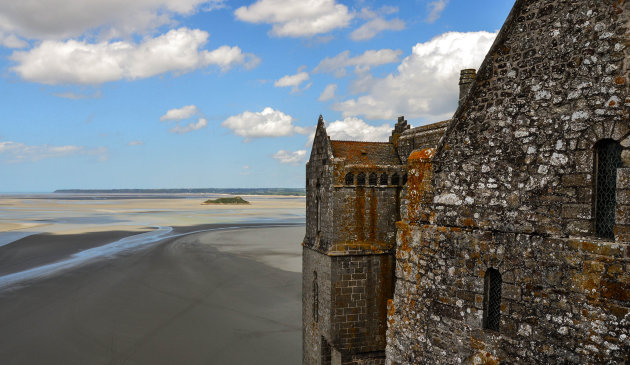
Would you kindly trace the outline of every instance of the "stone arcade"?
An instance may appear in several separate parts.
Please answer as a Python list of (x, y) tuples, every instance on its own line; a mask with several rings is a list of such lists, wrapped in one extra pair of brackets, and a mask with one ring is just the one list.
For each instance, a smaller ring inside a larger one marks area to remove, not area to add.
[(460, 104), (451, 120), (411, 129), (401, 117), (388, 143), (330, 141), (321, 116), (307, 169), (307, 227), (303, 247), (303, 364), (389, 364), (628, 363), (630, 354), (630, 0), (518, 0), (476, 75), (470, 70), (462, 71)]

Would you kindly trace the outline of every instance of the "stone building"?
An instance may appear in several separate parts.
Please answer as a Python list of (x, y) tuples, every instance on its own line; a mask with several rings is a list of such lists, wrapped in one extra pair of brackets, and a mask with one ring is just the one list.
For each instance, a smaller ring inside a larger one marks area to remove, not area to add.
[(387, 143), (330, 141), (320, 118), (307, 171), (307, 230), (303, 245), (304, 364), (409, 364), (590, 363), (623, 364), (630, 361), (630, 10), (630, 2), (621, 0), (518, 0), (476, 75), (470, 70), (462, 71), (459, 106), (451, 120), (411, 129), (401, 117)]

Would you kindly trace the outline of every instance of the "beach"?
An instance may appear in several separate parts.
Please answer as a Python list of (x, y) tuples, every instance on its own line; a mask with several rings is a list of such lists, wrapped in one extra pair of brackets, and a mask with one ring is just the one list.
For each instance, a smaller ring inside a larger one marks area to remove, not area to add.
[[(115, 221), (115, 230), (108, 230), (94, 221), (81, 227), (74, 221), (64, 228), (50, 222), (47, 232), (32, 234), (0, 246), (0, 352), (3, 364), (295, 364), (301, 362), (301, 243), (304, 233), (303, 220), (287, 218), (298, 212), (303, 201), (278, 201), (271, 199), (240, 210), (217, 207), (207, 215), (221, 217), (210, 223), (197, 222), (209, 210), (200, 210), (188, 202), (163, 202), (171, 210), (128, 220), (127, 202), (110, 202), (105, 209), (122, 203), (105, 221)], [(148, 211), (164, 207), (160, 202), (130, 204)], [(89, 209), (103, 209), (102, 203), (86, 209), (85, 204), (80, 209), (88, 218), (95, 213)], [(168, 215), (173, 215), (171, 221), (193, 223), (185, 225), (161, 225), (169, 221)], [(14, 219), (4, 224), (33, 224), (40, 223)], [(227, 210), (232, 218), (227, 219), (215, 210)], [(55, 219), (70, 214), (62, 209)], [(65, 206), (64, 202), (48, 202), (41, 203)], [(139, 221), (153, 223), (144, 227)]]

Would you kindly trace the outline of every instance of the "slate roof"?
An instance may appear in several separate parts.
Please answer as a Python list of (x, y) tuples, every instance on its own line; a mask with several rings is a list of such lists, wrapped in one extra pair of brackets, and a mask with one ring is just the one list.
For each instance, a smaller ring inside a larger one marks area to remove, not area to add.
[(334, 157), (346, 159), (346, 163), (351, 164), (363, 164), (386, 165), (400, 165), (401, 162), (393, 144), (386, 142), (369, 142), (341, 141), (331, 140), (332, 148)]

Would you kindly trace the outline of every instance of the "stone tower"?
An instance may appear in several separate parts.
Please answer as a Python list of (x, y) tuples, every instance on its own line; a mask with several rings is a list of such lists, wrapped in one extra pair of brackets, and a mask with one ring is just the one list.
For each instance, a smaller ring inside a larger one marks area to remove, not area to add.
[(337, 141), (331, 141), (327, 135), (323, 119), (320, 115), (306, 175), (307, 181), (306, 233), (303, 244), (303, 364), (385, 364), (386, 303), (393, 295), (395, 223), (399, 218), (399, 193), (406, 179), (406, 175), (393, 143)]

